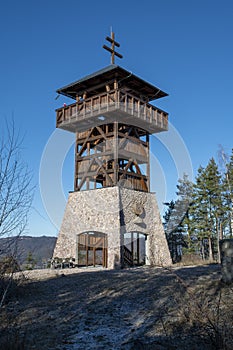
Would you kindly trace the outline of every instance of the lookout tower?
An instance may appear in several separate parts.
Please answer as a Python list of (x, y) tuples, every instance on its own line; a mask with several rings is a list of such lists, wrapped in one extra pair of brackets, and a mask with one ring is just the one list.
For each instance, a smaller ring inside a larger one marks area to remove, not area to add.
[(155, 194), (150, 192), (150, 134), (166, 131), (168, 127), (168, 114), (149, 102), (167, 96), (163, 91), (120, 66), (114, 64), (115, 55), (123, 57), (115, 51), (115, 46), (121, 46), (115, 41), (113, 32), (111, 38), (105, 38), (112, 44), (111, 48), (104, 46), (111, 54), (111, 65), (57, 90), (58, 94), (64, 95), (74, 100), (71, 104), (56, 110), (56, 127), (76, 133), (75, 158), (74, 191), (69, 193), (68, 201), (53, 257), (74, 259), (79, 266), (100, 265), (104, 267), (115, 268), (140, 264), (171, 265), (171, 260), (156, 200)]

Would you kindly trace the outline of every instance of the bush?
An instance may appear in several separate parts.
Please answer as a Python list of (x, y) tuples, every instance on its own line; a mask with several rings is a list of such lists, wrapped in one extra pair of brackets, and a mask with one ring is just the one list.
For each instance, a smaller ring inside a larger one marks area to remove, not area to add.
[(7, 257), (3, 257), (0, 261), (0, 277), (6, 274), (10, 274), (15, 272), (20, 271), (20, 266), (16, 259), (12, 256), (5, 256)]

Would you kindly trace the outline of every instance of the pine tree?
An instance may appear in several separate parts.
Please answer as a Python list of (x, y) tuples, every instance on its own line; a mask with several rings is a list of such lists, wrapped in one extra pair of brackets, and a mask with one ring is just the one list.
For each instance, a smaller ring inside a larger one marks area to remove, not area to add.
[(233, 234), (233, 148), (232, 151), (230, 159), (227, 165), (226, 166), (226, 171), (224, 180), (225, 188), (226, 207), (228, 208), (228, 214), (230, 238), (232, 238)]
[(170, 221), (171, 215), (175, 205), (175, 202), (172, 200), (173, 201), (164, 203), (168, 208), (163, 216), (164, 222), (164, 224), (163, 222), (165, 232), (168, 233), (170, 230)]
[(164, 226), (167, 239), (171, 255), (173, 262), (177, 262), (181, 260), (182, 256), (182, 246), (188, 247), (184, 239), (184, 234), (186, 234), (188, 230), (189, 221), (188, 217), (188, 213), (191, 199), (192, 187), (192, 183), (188, 180), (188, 176), (184, 173), (183, 179), (178, 180), (177, 191), (176, 193), (178, 197), (176, 201), (172, 201), (169, 203), (164, 203), (169, 207), (164, 216)]
[(233, 234), (233, 148), (230, 158), (221, 145), (220, 144), (218, 153), (219, 161), (220, 166), (222, 174), (223, 195), (224, 205), (224, 211), (220, 221), (220, 240), (225, 236), (232, 238)]
[(172, 200), (173, 201), (164, 203), (168, 208), (165, 213), (163, 217), (164, 219), (164, 228), (168, 244), (169, 249), (171, 256), (173, 262), (176, 262), (176, 236), (174, 235), (174, 231), (177, 225), (176, 226), (176, 222), (174, 222), (174, 216), (173, 211), (174, 213), (175, 202)]
[(219, 218), (222, 216), (223, 209), (221, 177), (215, 160), (211, 158), (206, 168), (199, 167), (193, 194), (193, 202), (191, 210), (192, 218), (192, 228), (200, 243), (200, 248), (201, 254), (204, 259), (209, 258), (212, 262), (214, 255), (214, 248), (218, 248), (219, 222)]
[(189, 213), (192, 202), (193, 184), (192, 182), (188, 180), (188, 175), (184, 173), (183, 178), (178, 180), (177, 190), (176, 195), (177, 193), (178, 198), (176, 202), (176, 208), (179, 208), (180, 216), (180, 227), (182, 227), (182, 233), (186, 234), (187, 238), (186, 240), (187, 242), (187, 247), (190, 252), (193, 250), (193, 243), (191, 227), (190, 222), (190, 215)]
[(34, 269), (34, 268), (36, 264), (36, 260), (33, 256), (31, 251), (29, 251), (26, 259), (26, 264), (25, 268), (28, 270), (30, 270)]

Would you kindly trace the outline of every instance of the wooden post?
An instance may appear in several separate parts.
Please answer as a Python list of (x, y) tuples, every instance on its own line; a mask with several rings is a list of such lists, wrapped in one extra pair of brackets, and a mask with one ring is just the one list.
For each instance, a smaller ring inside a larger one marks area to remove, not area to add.
[[(89, 177), (87, 177), (86, 180), (86, 190), (89, 190), (90, 188), (90, 184)], [(87, 155), (90, 156), (90, 142), (88, 142), (87, 145)]]
[(118, 82), (115, 78), (114, 85), (114, 90), (117, 90), (118, 88)]
[(77, 150), (78, 146), (78, 135), (76, 132), (76, 136), (75, 151), (75, 159), (74, 174), (74, 190), (76, 191), (78, 186), (77, 181), (78, 169), (77, 158), (78, 148)]
[(114, 150), (114, 178), (113, 182), (116, 187), (118, 180), (118, 122), (115, 121), (114, 124), (114, 146), (113, 144)]
[(89, 236), (90, 235), (86, 234), (85, 239), (86, 253), (86, 266), (88, 266), (88, 262), (89, 248)]
[(105, 45), (103, 45), (103, 48), (110, 52), (111, 54), (111, 64), (115, 64), (115, 55), (120, 58), (123, 58), (123, 56), (117, 52), (115, 50), (115, 46), (120, 47), (120, 44), (119, 43), (115, 41), (115, 36), (113, 32), (111, 30), (111, 39), (110, 37), (106, 37), (106, 40), (110, 42), (111, 44), (111, 48), (110, 48)]
[(96, 249), (97, 248), (93, 247), (93, 265), (95, 268), (96, 258)]
[(139, 233), (137, 233), (137, 265), (139, 265), (140, 261), (139, 256), (140, 258), (140, 247), (139, 246), (140, 242)]
[(108, 267), (107, 256), (107, 248), (104, 248), (104, 254), (105, 260), (104, 267), (107, 268)]
[(114, 53), (115, 49), (115, 35), (112, 31), (111, 33), (111, 37), (112, 41), (111, 47), (112, 51), (111, 56), (111, 64), (114, 64), (115, 62), (115, 51)]
[(147, 188), (149, 193), (150, 191), (150, 148), (149, 137), (150, 137), (148, 132), (147, 131), (146, 138), (146, 143), (147, 147), (146, 151), (147, 161), (147, 169), (146, 173), (147, 181)]
[(131, 250), (132, 256), (133, 264), (134, 266), (134, 234), (135, 233), (131, 232)]
[(103, 241), (103, 246), (102, 261), (103, 259), (102, 263), (103, 267), (106, 267), (107, 269), (107, 240), (106, 236), (104, 236)]

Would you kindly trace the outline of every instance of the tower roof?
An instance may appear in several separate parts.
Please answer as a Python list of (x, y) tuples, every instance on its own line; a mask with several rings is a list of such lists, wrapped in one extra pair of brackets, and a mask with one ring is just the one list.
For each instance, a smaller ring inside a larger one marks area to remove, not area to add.
[(147, 82), (139, 77), (119, 66), (114, 64), (112, 64), (98, 71), (87, 76), (72, 83), (57, 90), (57, 93), (64, 95), (71, 98), (76, 99), (76, 95), (81, 96), (85, 93), (87, 93), (89, 97), (99, 94), (106, 91), (106, 85), (112, 83), (116, 80), (118, 83), (119, 88), (123, 88), (127, 89), (127, 92), (131, 93), (137, 97), (144, 98), (150, 101), (169, 95), (155, 86)]

